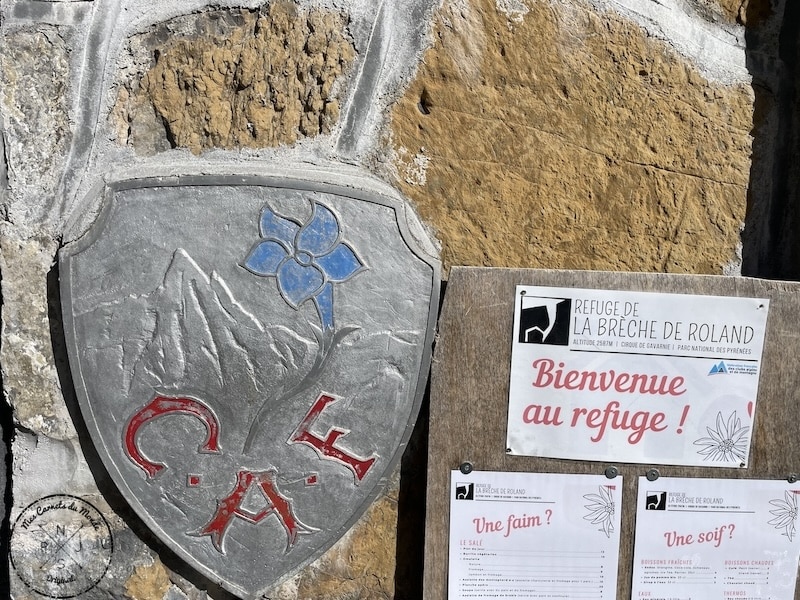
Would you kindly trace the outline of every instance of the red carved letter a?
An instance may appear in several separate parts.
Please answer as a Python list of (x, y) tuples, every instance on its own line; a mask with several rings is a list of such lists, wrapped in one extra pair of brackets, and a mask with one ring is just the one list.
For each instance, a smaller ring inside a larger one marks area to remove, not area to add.
[[(201, 536), (208, 535), (217, 551), (224, 554), (224, 537), (234, 518), (237, 517), (251, 523), (256, 524), (271, 514), (276, 514), (287, 535), (287, 551), (296, 543), (298, 535), (313, 533), (316, 529), (306, 526), (296, 518), (290, 501), (278, 491), (274, 484), (277, 472), (273, 470), (257, 472), (243, 470), (237, 473), (237, 482), (232, 492), (226, 497), (218, 501), (216, 512), (210, 521), (200, 530), (192, 535)], [(265, 499), (265, 507), (257, 513), (246, 511), (241, 506), (248, 491), (253, 485), (257, 485)]]

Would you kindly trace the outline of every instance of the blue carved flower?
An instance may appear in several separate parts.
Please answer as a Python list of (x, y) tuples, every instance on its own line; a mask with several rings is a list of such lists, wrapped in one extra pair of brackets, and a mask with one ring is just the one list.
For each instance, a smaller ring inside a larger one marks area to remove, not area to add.
[(251, 250), (243, 266), (256, 275), (276, 277), (279, 291), (287, 304), (296, 309), (310, 298), (314, 301), (323, 329), (333, 329), (333, 284), (346, 281), (365, 267), (351, 247), (340, 239), (339, 223), (333, 213), (326, 206), (312, 201), (312, 215), (309, 221), (301, 226), (293, 221), (278, 215), (265, 205), (260, 218), (260, 233), (262, 238)]

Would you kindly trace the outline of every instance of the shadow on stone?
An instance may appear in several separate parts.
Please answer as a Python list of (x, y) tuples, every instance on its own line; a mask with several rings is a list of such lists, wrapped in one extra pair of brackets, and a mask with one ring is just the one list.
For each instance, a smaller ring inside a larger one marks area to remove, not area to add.
[(746, 222), (742, 238), (743, 248), (742, 275), (775, 279), (800, 280), (800, 241), (796, 234), (800, 219), (798, 188), (800, 177), (796, 158), (800, 149), (800, 104), (797, 86), (800, 21), (800, 3), (793, 1), (750, 0), (743, 15), (745, 30), (747, 68), (751, 75), (754, 93), (753, 142)]
[[(0, 488), (2, 488), (2, 521), (0, 521), (0, 556), (8, 557), (11, 553), (9, 544), (11, 531), (10, 514), (13, 500), (12, 491), (12, 444), (14, 432), (12, 409), (5, 399), (1, 377), (0, 379), (0, 417), (0, 428), (2, 432), (2, 448), (0, 452), (3, 459), (0, 475)], [(10, 592), (10, 569), (9, 560), (0, 561), (0, 592), (5, 598)]]
[(82, 452), (102, 496), (116, 514), (123, 519), (134, 535), (154, 552), (168, 569), (190, 582), (198, 588), (207, 592), (210, 598), (217, 600), (235, 600), (237, 598), (213, 582), (184, 564), (180, 558), (162, 544), (140, 519), (127, 503), (111, 479), (94, 447), (79, 408), (69, 365), (63, 326), (59, 280), (58, 262), (48, 272), (47, 283), (49, 325), (54, 359), (61, 388), (67, 408), (78, 435)]
[(429, 391), (427, 391), (414, 429), (401, 462), (401, 474), (398, 498), (395, 586), (395, 600), (415, 600), (422, 598), (423, 584), (426, 494), (429, 420)]
[[(395, 584), (395, 593), (394, 600), (417, 600), (422, 598), (424, 565), (427, 480), (430, 394), (430, 376), (415, 426), (401, 461), (401, 474), (398, 501)], [(441, 312), (447, 285), (447, 280), (441, 282), (437, 320)], [(435, 343), (431, 353), (432, 358), (435, 350)]]

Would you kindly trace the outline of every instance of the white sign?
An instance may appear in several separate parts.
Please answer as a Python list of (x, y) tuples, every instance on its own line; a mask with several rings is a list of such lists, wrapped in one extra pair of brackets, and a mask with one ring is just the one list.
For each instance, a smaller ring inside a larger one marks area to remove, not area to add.
[(614, 600), (616, 592), (622, 488), (622, 478), (608, 479), (603, 476), (552, 474), (473, 472), (468, 475), (453, 470), (451, 477), (449, 572), (448, 600), (498, 598), (577, 598), (597, 600)]
[(511, 365), (507, 442), (510, 454), (573, 459), (695, 466), (747, 467), (768, 307), (767, 299), (517, 286)]
[(632, 598), (672, 598), (682, 600), (713, 598), (793, 600), (800, 550), (800, 542), (796, 530), (800, 485), (782, 481), (661, 478), (653, 482), (640, 477), (637, 505)]

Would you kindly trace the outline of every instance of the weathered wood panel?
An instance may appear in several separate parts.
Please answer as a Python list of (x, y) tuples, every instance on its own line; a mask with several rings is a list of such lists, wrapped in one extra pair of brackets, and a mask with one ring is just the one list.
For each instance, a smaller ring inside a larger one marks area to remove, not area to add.
[(615, 463), (624, 479), (622, 526), (617, 598), (630, 598), (637, 479), (654, 466), (666, 477), (696, 477), (782, 479), (800, 470), (800, 426), (798, 419), (800, 395), (800, 284), (737, 277), (473, 268), (452, 268), (439, 324), (439, 333), (432, 371), (424, 590), (426, 600), (445, 600), (447, 592), (449, 500), (449, 472), (468, 459), (477, 470), (521, 471), (551, 473), (603, 473), (609, 463), (510, 456), (505, 453), (507, 411), (515, 288), (516, 284), (769, 298), (770, 303), (749, 468), (743, 469), (707, 468)]

